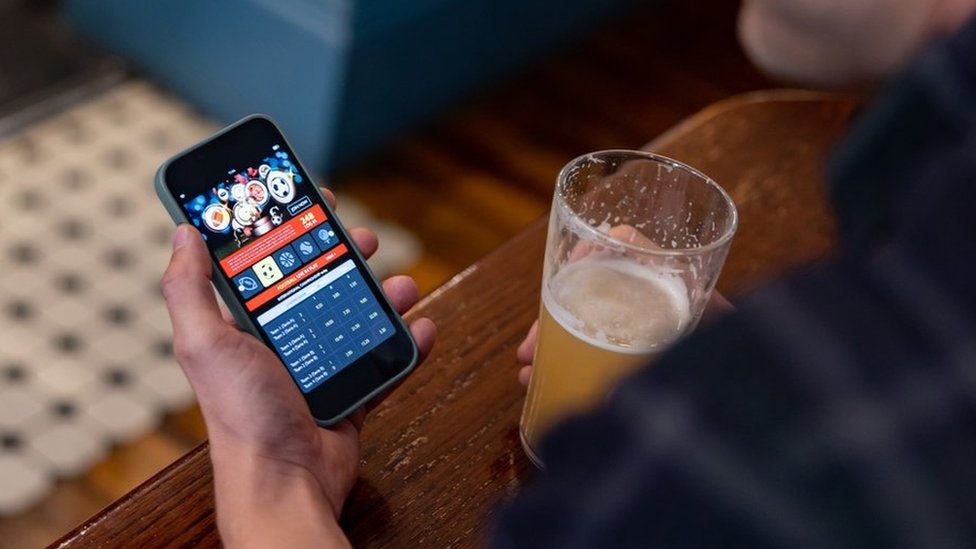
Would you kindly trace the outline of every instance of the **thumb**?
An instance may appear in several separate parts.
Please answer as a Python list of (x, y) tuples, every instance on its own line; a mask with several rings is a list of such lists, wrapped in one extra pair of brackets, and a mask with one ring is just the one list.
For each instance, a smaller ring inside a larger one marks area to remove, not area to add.
[(173, 237), (173, 251), (169, 265), (162, 278), (162, 288), (173, 327), (174, 339), (174, 348), (181, 361), (206, 348), (219, 332), (229, 327), (223, 320), (211, 286), (211, 263), (209, 253), (199, 232), (187, 223), (177, 227)]

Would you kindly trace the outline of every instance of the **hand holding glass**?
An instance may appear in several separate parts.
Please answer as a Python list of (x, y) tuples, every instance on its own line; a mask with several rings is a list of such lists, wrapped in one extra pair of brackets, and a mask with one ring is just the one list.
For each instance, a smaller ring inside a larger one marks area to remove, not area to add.
[(715, 286), (737, 225), (737, 214), (731, 198), (709, 177), (679, 162), (653, 154), (636, 151), (604, 151), (585, 155), (570, 162), (559, 174), (550, 217), (544, 267), (538, 339), (529, 389), (520, 425), (522, 443), (531, 460), (542, 467), (538, 452), (540, 439), (558, 420), (596, 405), (616, 382), (695, 328)]

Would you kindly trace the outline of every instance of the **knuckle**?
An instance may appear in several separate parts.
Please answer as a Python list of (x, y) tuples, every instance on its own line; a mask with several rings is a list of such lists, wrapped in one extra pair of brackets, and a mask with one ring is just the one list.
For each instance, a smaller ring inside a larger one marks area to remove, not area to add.
[(178, 362), (185, 365), (194, 363), (199, 359), (201, 352), (201, 346), (196, 342), (185, 337), (176, 337), (174, 340), (173, 349), (174, 355)]
[(178, 333), (174, 338), (173, 349), (174, 355), (178, 362), (186, 367), (201, 364), (209, 363), (230, 358), (237, 346), (236, 329), (221, 329), (225, 327), (209, 327), (201, 326), (196, 330), (190, 333)]
[(181, 279), (178, 275), (172, 268), (168, 268), (164, 273), (161, 279), (161, 288), (164, 299), (170, 301), (179, 291), (181, 284)]

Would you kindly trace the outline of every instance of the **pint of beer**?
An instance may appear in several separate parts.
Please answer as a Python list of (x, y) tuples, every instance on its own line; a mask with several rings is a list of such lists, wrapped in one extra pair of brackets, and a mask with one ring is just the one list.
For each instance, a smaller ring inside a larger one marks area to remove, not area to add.
[(543, 466), (538, 450), (541, 437), (563, 418), (596, 406), (626, 374), (645, 364), (696, 325), (718, 277), (738, 222), (735, 207), (728, 195), (710, 178), (676, 161), (648, 153), (633, 151), (605, 151), (581, 156), (566, 166), (559, 175), (551, 214), (544, 269), (538, 339), (530, 385), (520, 425), (523, 446), (534, 463)]

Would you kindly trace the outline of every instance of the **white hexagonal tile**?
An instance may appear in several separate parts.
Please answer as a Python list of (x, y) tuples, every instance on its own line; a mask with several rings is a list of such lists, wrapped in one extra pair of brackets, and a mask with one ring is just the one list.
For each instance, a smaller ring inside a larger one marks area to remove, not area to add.
[(0, 515), (17, 513), (26, 509), (46, 493), (53, 483), (51, 477), (43, 471), (29, 464), (27, 459), (11, 453), (0, 453)]
[(102, 437), (92, 435), (91, 431), (84, 428), (79, 422), (67, 421), (55, 425), (31, 437), (29, 444), (31, 448), (45, 459), (55, 474), (66, 477), (82, 474), (92, 465), (106, 454), (106, 446)]

